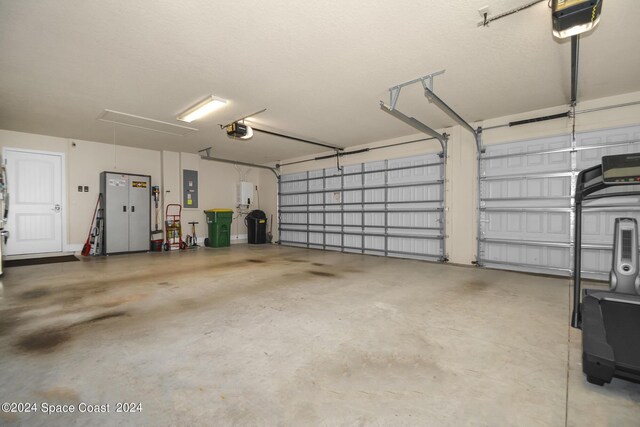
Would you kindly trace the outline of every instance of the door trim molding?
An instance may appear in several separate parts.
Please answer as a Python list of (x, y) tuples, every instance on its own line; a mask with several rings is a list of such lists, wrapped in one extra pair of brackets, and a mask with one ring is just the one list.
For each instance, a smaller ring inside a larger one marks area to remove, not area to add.
[[(67, 187), (66, 183), (67, 179), (66, 156), (66, 153), (40, 150), (36, 150), (10, 147), (3, 147), (2, 154), (3, 162), (6, 162), (6, 151), (57, 156), (61, 158), (61, 169), (60, 173), (61, 183), (61, 212), (62, 216), (61, 221), (62, 221), (61, 228), (61, 244), (60, 253), (67, 251), (70, 245), (68, 243), (68, 229), (67, 225), (68, 221), (67, 208), (69, 205), (67, 197)], [(10, 199), (11, 201), (11, 195), (9, 195)]]

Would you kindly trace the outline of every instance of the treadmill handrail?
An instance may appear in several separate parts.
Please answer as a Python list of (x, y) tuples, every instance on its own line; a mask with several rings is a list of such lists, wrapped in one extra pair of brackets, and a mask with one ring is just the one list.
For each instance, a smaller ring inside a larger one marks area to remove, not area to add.
[[(597, 165), (580, 171), (577, 178), (576, 187), (576, 203), (580, 202), (587, 196), (608, 187), (604, 182), (602, 176), (602, 165)], [(599, 198), (598, 196), (593, 196), (589, 198), (594, 199)]]
[[(581, 328), (581, 312), (580, 308), (581, 298), (581, 259), (582, 235), (581, 231), (582, 223), (582, 202), (584, 197), (600, 189), (604, 184), (602, 178), (602, 169), (601, 165), (597, 165), (590, 168), (580, 171), (577, 178), (574, 200), (574, 215), (575, 219), (574, 223), (573, 268), (573, 282), (574, 286), (573, 303), (573, 308), (571, 320), (571, 326), (575, 328)], [(586, 186), (586, 182), (592, 182), (596, 180), (591, 186)]]

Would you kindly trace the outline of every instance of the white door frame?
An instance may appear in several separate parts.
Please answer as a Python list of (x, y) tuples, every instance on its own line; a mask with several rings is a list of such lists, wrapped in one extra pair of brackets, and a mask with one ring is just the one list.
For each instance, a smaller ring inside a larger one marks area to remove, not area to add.
[[(68, 205), (66, 180), (67, 176), (66, 161), (66, 153), (62, 152), (57, 152), (9, 147), (3, 147), (2, 154), (3, 163), (6, 165), (6, 152), (8, 151), (58, 156), (61, 158), (61, 197), (62, 243), (62, 248), (60, 253), (69, 251), (70, 249), (68, 245), (67, 220), (67, 215), (66, 210)], [(9, 193), (10, 202), (12, 197)], [(10, 205), (8, 209), (12, 209)]]

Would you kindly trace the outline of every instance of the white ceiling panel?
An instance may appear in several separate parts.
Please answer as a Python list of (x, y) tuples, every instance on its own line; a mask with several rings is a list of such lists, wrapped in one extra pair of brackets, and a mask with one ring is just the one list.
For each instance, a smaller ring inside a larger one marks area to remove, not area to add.
[[(199, 130), (188, 136), (174, 136), (136, 129), (117, 129), (118, 144), (193, 152), (212, 145), (216, 154), (247, 161), (275, 161), (325, 150), (260, 134), (249, 141), (230, 141), (218, 125), (267, 107), (255, 120), (263, 126), (338, 145), (351, 146), (415, 133), (413, 129), (380, 111), (378, 101), (387, 99), (387, 87), (443, 68), (448, 71), (435, 79), (435, 92), (470, 122), (567, 103), (569, 94), (570, 44), (552, 39), (550, 11), (545, 2), (491, 24), (488, 28), (477, 27), (480, 6), (489, 5), (494, 14), (528, 2), (515, 0), (393, 1), (330, 0), (321, 2), (239, 0), (231, 2), (197, 0), (173, 1), (0, 0), (0, 128), (112, 143), (114, 125), (96, 120), (103, 110), (108, 109), (180, 125), (175, 116), (204, 97), (211, 94), (230, 100), (225, 108), (189, 125)], [(640, 55), (636, 54), (640, 36), (640, 2), (631, 0), (605, 0), (601, 23), (593, 33), (581, 38), (580, 99), (585, 100), (640, 90)], [(398, 108), (437, 129), (454, 123), (426, 101), (418, 87), (404, 89)]]

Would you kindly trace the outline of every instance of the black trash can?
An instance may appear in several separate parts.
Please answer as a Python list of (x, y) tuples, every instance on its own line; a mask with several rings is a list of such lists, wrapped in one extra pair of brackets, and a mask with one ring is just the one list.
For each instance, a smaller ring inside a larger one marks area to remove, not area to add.
[(248, 244), (266, 244), (266, 237), (267, 219), (266, 215), (263, 211), (259, 210), (254, 210), (249, 213), (245, 219), (245, 224), (248, 230)]

